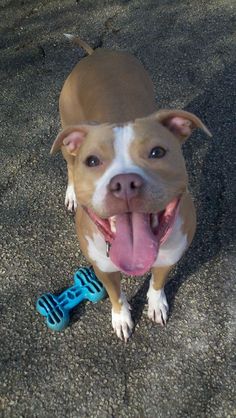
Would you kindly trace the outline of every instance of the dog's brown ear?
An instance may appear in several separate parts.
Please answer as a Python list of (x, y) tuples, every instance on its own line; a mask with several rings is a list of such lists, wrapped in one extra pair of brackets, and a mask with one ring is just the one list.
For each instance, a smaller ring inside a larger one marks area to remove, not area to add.
[(59, 133), (53, 144), (51, 149), (50, 154), (53, 154), (60, 150), (61, 146), (65, 146), (69, 154), (73, 155), (75, 156), (82, 142), (86, 137), (89, 131), (89, 125), (74, 125), (76, 126), (71, 126), (65, 129)]
[(192, 132), (195, 128), (199, 128), (203, 130), (208, 136), (212, 137), (212, 135), (208, 129), (198, 117), (191, 113), (186, 111), (174, 109), (172, 110), (163, 109), (154, 114), (153, 117), (157, 119), (159, 123), (160, 123), (167, 128), (183, 142), (190, 136)]

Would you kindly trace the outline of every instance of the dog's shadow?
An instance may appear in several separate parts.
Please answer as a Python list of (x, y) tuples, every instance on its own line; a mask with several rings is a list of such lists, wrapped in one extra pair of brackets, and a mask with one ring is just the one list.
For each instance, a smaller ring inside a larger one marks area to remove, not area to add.
[(138, 290), (135, 295), (131, 298), (129, 302), (132, 309), (132, 318), (136, 327), (137, 323), (138, 324), (142, 316), (145, 306), (147, 299), (147, 293), (149, 285), (150, 277), (151, 277), (149, 274), (148, 276)]

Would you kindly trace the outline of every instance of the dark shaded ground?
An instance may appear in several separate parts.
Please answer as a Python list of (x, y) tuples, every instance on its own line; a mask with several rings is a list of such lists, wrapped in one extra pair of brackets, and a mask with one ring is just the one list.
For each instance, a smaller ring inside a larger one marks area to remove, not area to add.
[[(235, 314), (234, 299), (235, 260), (233, 253), (235, 234), (235, 184), (233, 180), (235, 156), (235, 39), (233, 35), (235, 11), (234, 0), (212, 1), (135, 0), (127, 1), (64, 1), (2, 0), (0, 7), (1, 46), (1, 174), (0, 178), (1, 196), (1, 381), (2, 417), (37, 417), (42, 418), (115, 417), (232, 417), (236, 415), (234, 397), (235, 393), (234, 360)], [(64, 211), (65, 166), (60, 155), (53, 159), (49, 156), (50, 146), (59, 129), (58, 97), (64, 79), (83, 53), (64, 39), (63, 32), (76, 33), (93, 45), (126, 50), (134, 53), (149, 71), (156, 86), (158, 107), (180, 107), (195, 113), (203, 119), (214, 135), (211, 141), (199, 132), (188, 141), (184, 149), (190, 174), (190, 184), (198, 210), (198, 230), (194, 244), (176, 269), (166, 290), (172, 310), (166, 330), (154, 325), (147, 320), (145, 295), (147, 284), (146, 278), (124, 280), (124, 287), (131, 301), (136, 327), (134, 335), (126, 346), (117, 339), (111, 330), (109, 301), (105, 300), (97, 305), (83, 304), (77, 309), (71, 325), (62, 333), (56, 334), (49, 331), (35, 310), (35, 300), (44, 291), (56, 292), (70, 283), (73, 272), (84, 262), (74, 232), (73, 218)]]

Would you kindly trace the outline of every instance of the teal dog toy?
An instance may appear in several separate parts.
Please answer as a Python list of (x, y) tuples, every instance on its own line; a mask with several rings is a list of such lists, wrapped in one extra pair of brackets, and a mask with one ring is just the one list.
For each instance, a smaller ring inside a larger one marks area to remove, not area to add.
[(62, 331), (69, 323), (70, 317), (69, 312), (82, 301), (86, 299), (94, 303), (98, 302), (105, 297), (106, 293), (105, 289), (102, 284), (95, 275), (94, 271), (90, 268), (80, 268), (74, 275), (74, 285), (64, 291), (58, 296), (56, 296), (50, 293), (45, 293), (38, 299), (36, 307), (37, 311), (42, 315), (46, 317), (46, 323), (49, 328), (55, 331)]

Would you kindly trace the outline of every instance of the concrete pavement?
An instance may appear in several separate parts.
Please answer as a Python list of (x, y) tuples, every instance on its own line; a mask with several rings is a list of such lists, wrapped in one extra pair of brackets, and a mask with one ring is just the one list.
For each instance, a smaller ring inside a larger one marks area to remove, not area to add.
[[(235, 44), (234, 27), (235, 5), (233, 0), (211, 1), (135, 0), (128, 1), (50, 0), (2, 0), (0, 7), (1, 47), (0, 71), (1, 89), (1, 173), (0, 177), (1, 263), (1, 370), (0, 385), (2, 416), (6, 418), (82, 418), (101, 418), (232, 417), (236, 416), (235, 401), (234, 343), (235, 335), (235, 259), (233, 253), (235, 245), (235, 186), (233, 179), (235, 156)], [(82, 304), (75, 312), (71, 325), (62, 333), (51, 333), (35, 310), (36, 299), (44, 291), (56, 292), (70, 284), (73, 273), (81, 264), (85, 265), (75, 236), (73, 218), (64, 211), (66, 169), (61, 156), (49, 157), (50, 147), (59, 129), (58, 96), (64, 80), (83, 52), (63, 38), (63, 32), (78, 34), (92, 45), (126, 50), (134, 53), (146, 67), (155, 83), (158, 107), (178, 107), (191, 111), (201, 117), (213, 134), (213, 139), (208, 139), (200, 132), (195, 133), (184, 147), (192, 190), (198, 211), (198, 231), (192, 247), (172, 274), (172, 280), (166, 288), (171, 310), (168, 324), (165, 330), (149, 322), (146, 312), (146, 292), (149, 278), (124, 278), (123, 285), (131, 302), (136, 327), (133, 337), (125, 346), (112, 332), (109, 300), (96, 304)]]

